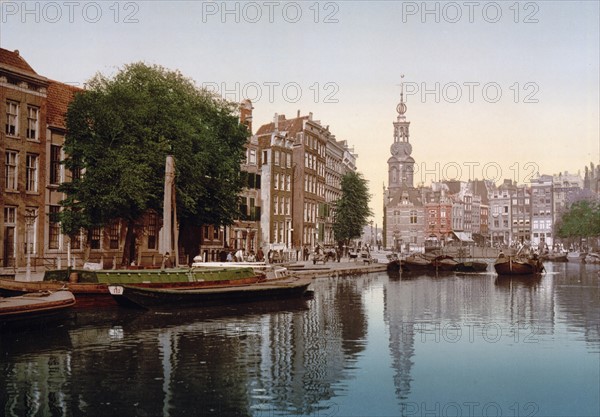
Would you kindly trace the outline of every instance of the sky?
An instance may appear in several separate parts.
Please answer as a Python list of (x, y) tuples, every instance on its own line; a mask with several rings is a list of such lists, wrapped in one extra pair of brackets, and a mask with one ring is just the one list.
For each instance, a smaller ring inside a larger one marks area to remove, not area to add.
[(86, 1), (28, 2), (0, 1), (0, 47), (19, 51), (37, 73), (52, 79), (81, 86), (96, 73), (113, 74), (128, 63), (141, 61), (175, 70), (231, 101), (252, 100), (254, 107), (254, 132), (277, 113), (289, 118), (310, 112), (340, 140), (346, 140), (358, 156), (357, 168), (369, 182), (375, 224), (382, 221), (383, 193), (401, 83), (403, 83), (411, 132), (412, 155), (416, 162), (415, 185), (448, 179), (512, 179), (524, 184), (537, 174), (575, 173), (591, 162), (600, 163), (599, 89), (600, 7), (598, 1), (458, 1), (454, 2), (418, 1), (258, 1), (254, 2), (172, 1)]

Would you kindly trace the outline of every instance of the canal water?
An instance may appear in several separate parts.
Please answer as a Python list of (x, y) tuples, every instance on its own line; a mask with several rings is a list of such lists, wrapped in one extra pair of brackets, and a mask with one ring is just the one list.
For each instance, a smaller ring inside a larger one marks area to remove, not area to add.
[(0, 334), (0, 416), (467, 416), (600, 416), (600, 294), (598, 266), (573, 263), (547, 264), (547, 273), (539, 278), (499, 279), (495, 274), (399, 275), (376, 273), (353, 277), (318, 278), (311, 284), (315, 294), (310, 299), (279, 302), (255, 303), (235, 307), (155, 312), (141, 312), (116, 308), (80, 311), (63, 322)]

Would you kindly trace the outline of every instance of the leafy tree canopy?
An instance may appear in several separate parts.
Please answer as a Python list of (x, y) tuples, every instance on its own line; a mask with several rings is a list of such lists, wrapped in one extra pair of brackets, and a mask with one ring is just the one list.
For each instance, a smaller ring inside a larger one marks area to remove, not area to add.
[(584, 238), (600, 236), (600, 206), (597, 202), (585, 200), (581, 200), (572, 204), (570, 208), (564, 213), (557, 224), (556, 231), (558, 237), (565, 238)]
[(239, 124), (236, 114), (236, 104), (224, 101), (195, 86), (194, 82), (175, 71), (142, 63), (135, 63), (126, 66), (111, 78), (98, 73), (88, 84), (88, 89), (76, 96), (69, 106), (66, 118), (67, 132), (64, 148), (66, 155), (65, 166), (74, 171), (80, 171), (84, 174), (69, 183), (62, 184), (60, 189), (68, 195), (62, 204), (61, 223), (65, 233), (74, 234), (81, 228), (87, 229), (105, 225), (116, 219), (135, 222), (150, 208), (162, 213), (165, 160), (168, 154), (174, 155), (176, 163), (176, 184), (178, 217), (182, 225), (230, 224), (237, 215), (238, 206), (237, 197), (243, 185), (240, 174), (240, 164), (244, 155), (244, 144), (248, 135), (246, 127)]
[(341, 186), (342, 195), (335, 205), (336, 213), (333, 228), (335, 239), (341, 243), (347, 243), (352, 239), (359, 238), (362, 234), (363, 229), (368, 223), (368, 219), (373, 213), (369, 207), (369, 203), (371, 196), (368, 192), (367, 182), (360, 173), (354, 172), (349, 172), (342, 177)]

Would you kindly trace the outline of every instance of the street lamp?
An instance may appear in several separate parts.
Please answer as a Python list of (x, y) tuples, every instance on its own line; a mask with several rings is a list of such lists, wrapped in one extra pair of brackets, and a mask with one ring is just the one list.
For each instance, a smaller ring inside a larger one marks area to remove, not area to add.
[(26, 247), (27, 253), (26, 276), (26, 280), (29, 281), (31, 280), (31, 232), (36, 219), (37, 215), (36, 209), (25, 209), (26, 233)]

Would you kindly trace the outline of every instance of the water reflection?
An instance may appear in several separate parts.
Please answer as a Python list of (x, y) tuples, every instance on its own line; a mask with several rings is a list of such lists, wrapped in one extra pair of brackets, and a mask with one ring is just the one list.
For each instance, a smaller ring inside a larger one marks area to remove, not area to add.
[[(372, 274), (359, 277), (318, 279), (313, 282), (314, 298), (256, 303), (239, 306), (155, 313), (120, 309), (84, 310), (61, 326), (0, 335), (0, 403), (6, 416), (41, 415), (211, 415), (223, 416), (306, 415), (445, 415), (447, 404), (459, 404), (463, 416), (478, 413), (464, 406), (478, 401), (481, 413), (485, 404), (497, 404), (505, 415), (525, 415), (537, 405), (537, 415), (595, 415), (598, 407), (598, 373), (600, 307), (597, 268), (576, 264), (550, 264), (546, 275), (533, 279), (498, 279), (495, 274), (398, 275)], [(381, 398), (364, 397), (373, 390), (381, 394)]]

